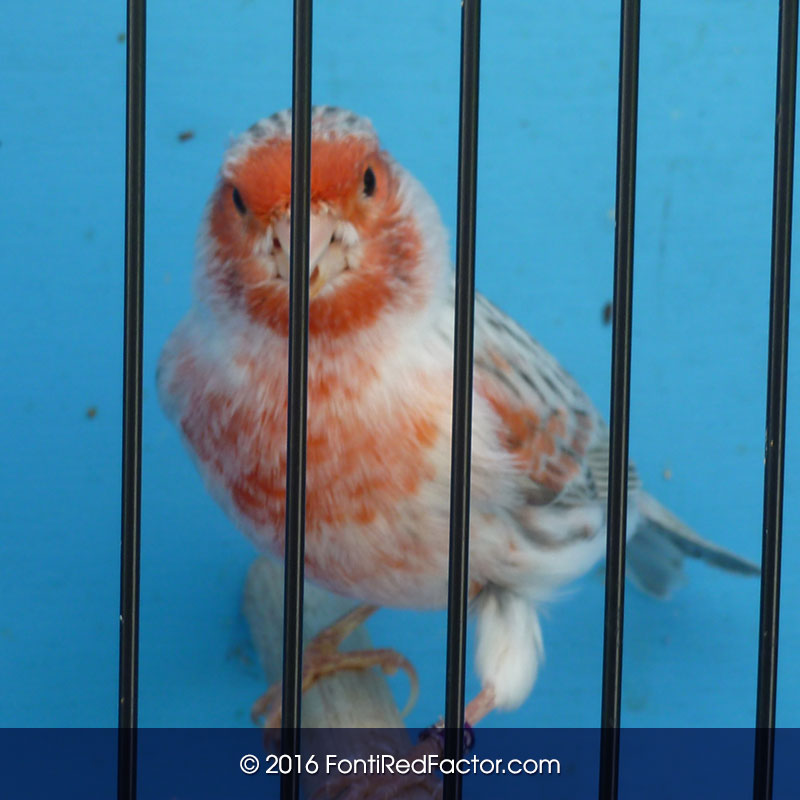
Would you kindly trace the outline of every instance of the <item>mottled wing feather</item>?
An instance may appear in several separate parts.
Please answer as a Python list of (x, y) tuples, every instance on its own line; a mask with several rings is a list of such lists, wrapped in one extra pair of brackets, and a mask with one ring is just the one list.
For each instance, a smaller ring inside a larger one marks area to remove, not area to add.
[[(544, 348), (516, 323), (482, 296), (477, 294), (475, 314), (475, 390), (486, 398), (502, 422), (502, 445), (516, 457), (531, 483), (525, 490), (530, 503), (535, 505), (556, 504), (574, 507), (605, 500), (607, 496), (608, 461), (608, 431), (592, 403), (576, 382)], [(632, 464), (629, 474), (629, 486), (636, 487), (639, 482)]]
[[(594, 489), (594, 496), (603, 501), (607, 500), (608, 494), (609, 440), (608, 428), (603, 420), (598, 417), (597, 439), (587, 452), (585, 460), (585, 467), (590, 476)], [(634, 463), (629, 461), (628, 474), (628, 492), (632, 493), (640, 489), (642, 484)], [(564, 500), (568, 502), (571, 487), (568, 487)]]

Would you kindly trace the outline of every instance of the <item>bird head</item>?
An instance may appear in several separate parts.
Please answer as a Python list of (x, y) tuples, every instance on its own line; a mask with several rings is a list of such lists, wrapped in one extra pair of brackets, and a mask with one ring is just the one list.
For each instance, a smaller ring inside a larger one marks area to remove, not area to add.
[[(350, 112), (330, 107), (316, 107), (312, 110), (311, 143), (309, 270), (309, 335), (335, 338), (367, 329), (388, 317), (423, 312), (439, 284), (448, 258), (439, 213), (421, 185), (382, 149), (370, 122)], [(244, 314), (249, 321), (283, 336), (288, 336), (289, 295), (291, 168), (291, 111), (283, 111), (254, 125), (234, 143), (226, 155), (218, 183), (211, 198), (201, 233), (202, 251), (199, 292), (212, 308), (227, 314)]]

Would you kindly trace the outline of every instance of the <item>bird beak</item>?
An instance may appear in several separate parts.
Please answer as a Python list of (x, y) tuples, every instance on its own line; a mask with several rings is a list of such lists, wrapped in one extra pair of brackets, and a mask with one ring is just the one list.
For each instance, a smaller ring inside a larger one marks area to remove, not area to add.
[[(310, 221), (309, 250), (309, 273), (310, 277), (309, 292), (310, 299), (316, 297), (328, 281), (341, 270), (325, 268), (331, 266), (324, 257), (332, 243), (336, 226), (336, 221), (330, 214), (311, 214)], [(274, 224), (274, 233), (286, 255), (290, 260), (291, 229), (289, 216), (285, 216)]]

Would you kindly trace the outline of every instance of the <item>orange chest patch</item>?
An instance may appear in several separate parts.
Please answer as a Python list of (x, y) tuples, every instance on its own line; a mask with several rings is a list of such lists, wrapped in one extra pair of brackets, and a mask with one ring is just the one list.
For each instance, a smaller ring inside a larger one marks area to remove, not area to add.
[[(440, 433), (434, 408), (411, 408), (400, 402), (391, 414), (379, 414), (355, 403), (345, 414), (341, 409), (341, 395), (329, 383), (322, 392), (310, 384), (306, 480), (306, 525), (310, 535), (324, 525), (370, 524), (378, 515), (390, 515), (400, 502), (416, 494), (422, 483), (435, 475), (429, 454)], [(200, 390), (188, 403), (181, 420), (182, 429), (198, 458), (229, 493), (235, 508), (256, 526), (269, 528), (282, 537), (285, 515), (286, 446), (286, 395), (270, 398), (258, 405), (253, 399), (257, 392), (244, 392), (237, 397)], [(330, 398), (339, 397), (338, 409)]]

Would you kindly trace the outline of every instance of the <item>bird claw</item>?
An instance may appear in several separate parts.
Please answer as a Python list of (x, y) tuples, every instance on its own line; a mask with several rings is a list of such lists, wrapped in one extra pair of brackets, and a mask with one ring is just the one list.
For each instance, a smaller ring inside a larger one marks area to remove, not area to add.
[[(402, 713), (403, 717), (411, 710), (418, 696), (419, 684), (417, 673), (410, 661), (401, 654), (387, 648), (342, 652), (338, 649), (344, 639), (377, 610), (375, 606), (362, 605), (357, 607), (322, 631), (307, 645), (303, 660), (302, 692), (306, 692), (322, 679), (343, 670), (359, 670), (379, 666), (385, 674), (395, 674), (399, 668), (407, 673), (411, 686), (408, 701)], [(280, 727), (282, 718), (281, 697), (282, 684), (278, 682), (269, 688), (267, 692), (255, 702), (251, 710), (251, 718), (255, 724), (265, 728), (276, 729)]]

